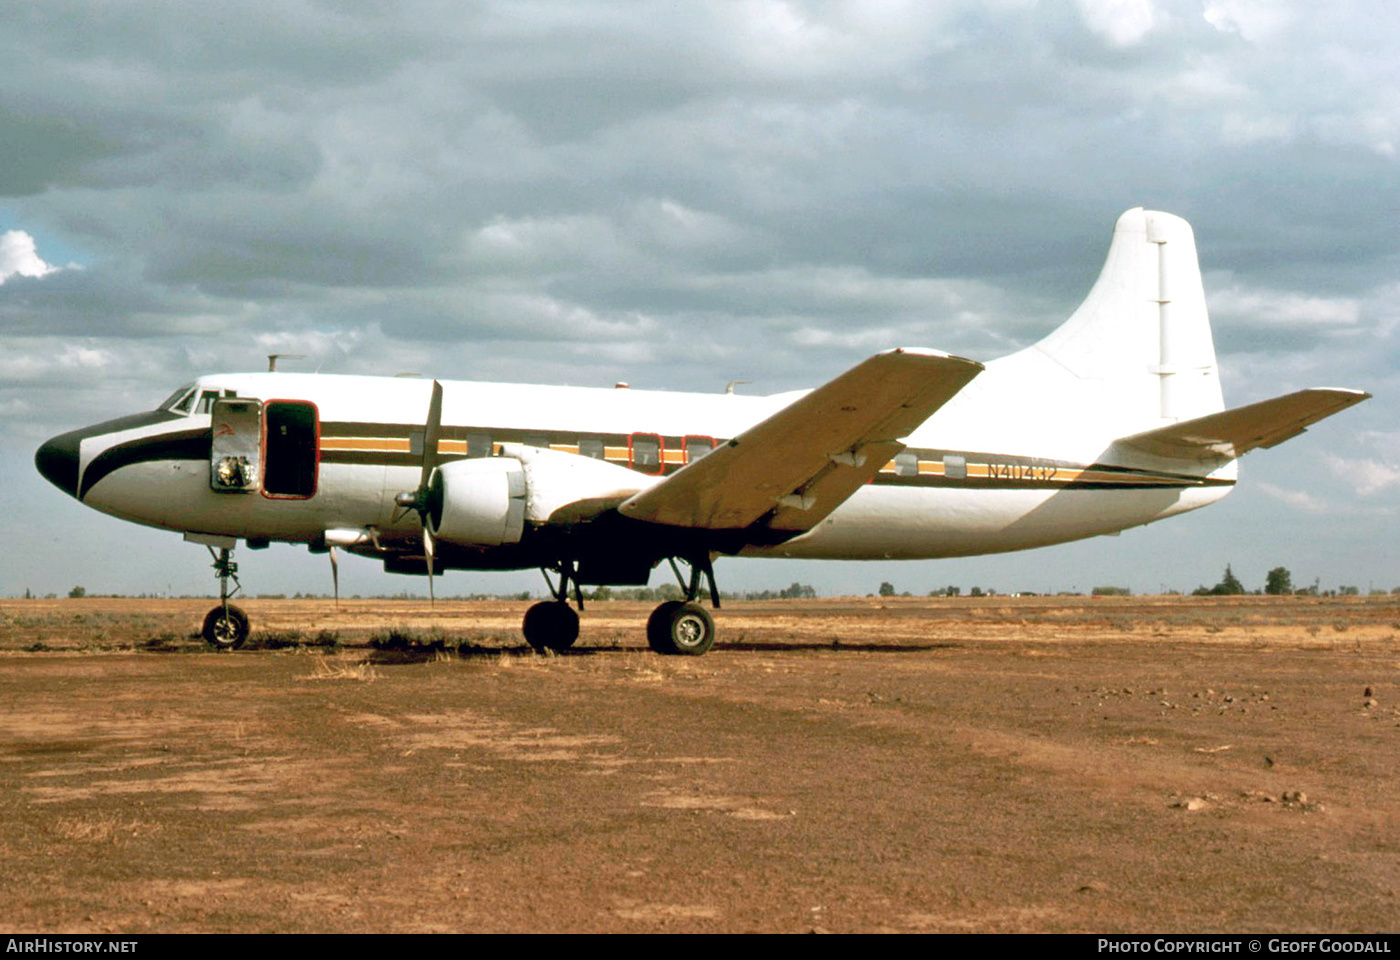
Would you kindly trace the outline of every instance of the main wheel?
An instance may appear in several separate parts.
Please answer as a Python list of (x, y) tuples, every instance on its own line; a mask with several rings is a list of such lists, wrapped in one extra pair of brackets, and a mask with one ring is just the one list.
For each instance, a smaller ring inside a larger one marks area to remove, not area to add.
[(226, 614), (223, 606), (213, 608), (205, 617), (202, 628), (202, 636), (211, 647), (220, 650), (233, 650), (242, 647), (248, 638), (250, 631), (250, 624), (247, 615), (238, 607), (229, 605)]
[(678, 655), (701, 656), (713, 646), (716, 634), (713, 618), (703, 607), (693, 602), (669, 601), (658, 606), (648, 620), (647, 631), (649, 646), (658, 653)]
[(543, 601), (530, 606), (525, 615), (522, 628), (526, 640), (536, 652), (542, 652), (546, 649), (561, 652), (571, 648), (579, 634), (579, 616), (567, 603), (560, 601)]
[(672, 654), (676, 653), (671, 641), (670, 626), (672, 618), (676, 610), (684, 605), (684, 601), (673, 600), (664, 602), (654, 609), (647, 622), (646, 633), (649, 646), (655, 652), (662, 654)]

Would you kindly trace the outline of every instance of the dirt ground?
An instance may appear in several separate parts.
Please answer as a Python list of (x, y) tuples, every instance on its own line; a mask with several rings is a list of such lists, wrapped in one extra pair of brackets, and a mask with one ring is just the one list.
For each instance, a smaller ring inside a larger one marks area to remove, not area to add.
[[(1400, 607), (1393, 598), (999, 598), (781, 601), (725, 604), (718, 647), (702, 659), (656, 657), (644, 648), (645, 604), (590, 604), (576, 654), (534, 657), (517, 632), (525, 603), (330, 601), (247, 601), (257, 643), (233, 654), (209, 653), (193, 638), (208, 600), (0, 600), (0, 929), (31, 932), (813, 931), (1374, 932), (1400, 929)], [(371, 648), (397, 631), (399, 649)]]

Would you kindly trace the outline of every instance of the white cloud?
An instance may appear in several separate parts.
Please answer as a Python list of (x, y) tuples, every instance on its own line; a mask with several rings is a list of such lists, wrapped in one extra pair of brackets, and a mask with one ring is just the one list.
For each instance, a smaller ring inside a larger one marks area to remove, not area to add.
[(1329, 505), (1305, 491), (1288, 490), (1267, 482), (1259, 481), (1257, 485), (1258, 489), (1265, 494), (1290, 506), (1311, 513), (1324, 513), (1329, 512)]
[(1235, 280), (1221, 286), (1210, 285), (1208, 299), (1212, 316), (1219, 318), (1234, 318), (1241, 322), (1267, 327), (1281, 325), (1291, 327), (1335, 327), (1356, 325), (1361, 315), (1361, 300), (1349, 297), (1329, 297), (1251, 286)]
[(1345, 458), (1333, 455), (1326, 455), (1325, 460), (1338, 478), (1349, 485), (1359, 496), (1370, 496), (1396, 486), (1400, 486), (1400, 468), (1372, 459), (1359, 459)]
[(20, 230), (9, 230), (0, 235), (0, 285), (14, 275), (35, 278), (55, 272), (59, 269), (45, 262), (38, 256), (35, 241), (28, 233)]
[(1400, 431), (1389, 431), (1363, 430), (1358, 433), (1358, 440), (1381, 453), (1388, 458), (1400, 462)]
[(68, 345), (63, 351), (57, 361), (60, 367), (65, 369), (96, 370), (106, 367), (113, 362), (115, 358), (110, 351), (79, 345)]
[(1203, 5), (1203, 18), (1221, 32), (1237, 34), (1249, 42), (1258, 43), (1270, 40), (1289, 24), (1290, 17), (1288, 11), (1280, 4), (1271, 0), (1207, 0)]
[(1151, 0), (1077, 0), (1081, 15), (1087, 27), (1114, 46), (1122, 47), (1138, 44), (1154, 26), (1156, 18)]
[(712, 6), (716, 37), (730, 46), (729, 52), (740, 62), (762, 74), (791, 77), (860, 76), (903, 73), (910, 69), (933, 48), (946, 45), (951, 38), (945, 23), (960, 12), (956, 5), (919, 3), (912, 0), (842, 0), (818, 5), (777, 0), (749, 0), (741, 4)]

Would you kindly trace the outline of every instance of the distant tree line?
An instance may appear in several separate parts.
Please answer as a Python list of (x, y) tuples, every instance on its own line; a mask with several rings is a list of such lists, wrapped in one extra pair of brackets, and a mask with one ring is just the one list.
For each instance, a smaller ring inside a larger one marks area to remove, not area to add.
[[(1310, 585), (1299, 588), (1294, 587), (1290, 571), (1285, 567), (1279, 566), (1268, 571), (1262, 593), (1266, 595), (1277, 596), (1297, 595), (1302, 596), (1358, 596), (1362, 593), (1359, 587), (1352, 585), (1342, 585), (1334, 590), (1321, 590), (1320, 578)], [(1231, 565), (1227, 564), (1222, 580), (1212, 587), (1200, 586), (1191, 593), (1195, 596), (1221, 596), (1251, 594), (1233, 573)], [(1386, 595), (1385, 590), (1371, 590), (1369, 595)], [(1400, 586), (1388, 591), (1392, 595), (1400, 595)]]
[[(1341, 585), (1334, 589), (1322, 590), (1319, 579), (1304, 587), (1296, 587), (1287, 568), (1279, 565), (1267, 572), (1262, 590), (1249, 591), (1233, 572), (1232, 565), (1228, 563), (1219, 582), (1209, 587), (1203, 585), (1190, 592), (1194, 596), (1233, 596), (1253, 593), (1274, 596), (1358, 596), (1363, 592), (1356, 585)], [(646, 586), (631, 588), (600, 586), (584, 594), (585, 600), (658, 602), (683, 599), (683, 590), (674, 583), (666, 582), (657, 587)], [(811, 599), (819, 595), (811, 585), (794, 581), (787, 588), (751, 591), (723, 591), (724, 598), (747, 600)], [(93, 594), (80, 584), (66, 592), (70, 599), (114, 597), (189, 599), (203, 599), (209, 594), (174, 596), (151, 593), (127, 594)], [(442, 598), (462, 600), (532, 600), (535, 594), (528, 590), (494, 594), (480, 593)], [(399, 600), (420, 600), (423, 596), (403, 591), (393, 594), (355, 595), (349, 599)], [(1091, 596), (1132, 596), (1131, 588), (1101, 584), (1091, 589)], [(928, 590), (927, 597), (963, 597), (963, 589), (955, 584)], [(909, 591), (899, 592), (890, 581), (882, 581), (875, 595), (884, 598), (913, 596)], [(966, 595), (972, 598), (999, 596), (996, 589), (973, 586)], [(330, 595), (298, 592), (291, 597), (299, 600), (330, 599)], [(26, 587), (23, 599), (56, 599), (54, 592), (39, 597)], [(256, 594), (256, 599), (288, 599), (285, 593)], [(1037, 596), (1035, 592), (1019, 591), (1011, 596)], [(1386, 590), (1370, 589), (1369, 595), (1386, 595)], [(1058, 596), (1082, 596), (1077, 592), (1061, 591)], [(1400, 597), (1400, 585), (1387, 592)]]

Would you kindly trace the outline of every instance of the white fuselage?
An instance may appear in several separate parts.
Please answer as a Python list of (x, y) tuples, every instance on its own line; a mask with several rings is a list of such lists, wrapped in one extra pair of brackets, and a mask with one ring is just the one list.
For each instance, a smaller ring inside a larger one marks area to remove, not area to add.
[[(372, 530), (381, 549), (417, 542), (419, 523), (396, 505), (394, 497), (419, 485), (422, 428), (432, 384), (420, 379), (280, 374), (211, 375), (196, 382), (189, 411), (171, 411), (160, 421), (110, 430), (78, 431), (78, 495), (87, 505), (129, 521), (193, 534), (261, 541), (361, 544), (371, 554), (364, 532)], [(996, 393), (995, 361), (980, 380), (908, 437), (903, 462), (893, 461), (812, 530), (778, 545), (744, 547), (743, 555), (854, 559), (914, 559), (1010, 551), (1114, 532), (1212, 503), (1230, 490), (1234, 464), (1198, 478), (1098, 462), (1114, 430), (1049, 430), (1024, 403), (1010, 418), (989, 416), (987, 395)], [(464, 457), (470, 443), (521, 443), (634, 467), (631, 440), (656, 437), (661, 472), (675, 470), (708, 441), (730, 439), (798, 398), (800, 392), (767, 397), (444, 381), (442, 458)], [(314, 404), (320, 436), (313, 492), (308, 496), (279, 496), (260, 491), (229, 493), (212, 490), (207, 447), (212, 415), (198, 410), (200, 396), (211, 394)], [(656, 465), (637, 468), (639, 487), (659, 480)]]

